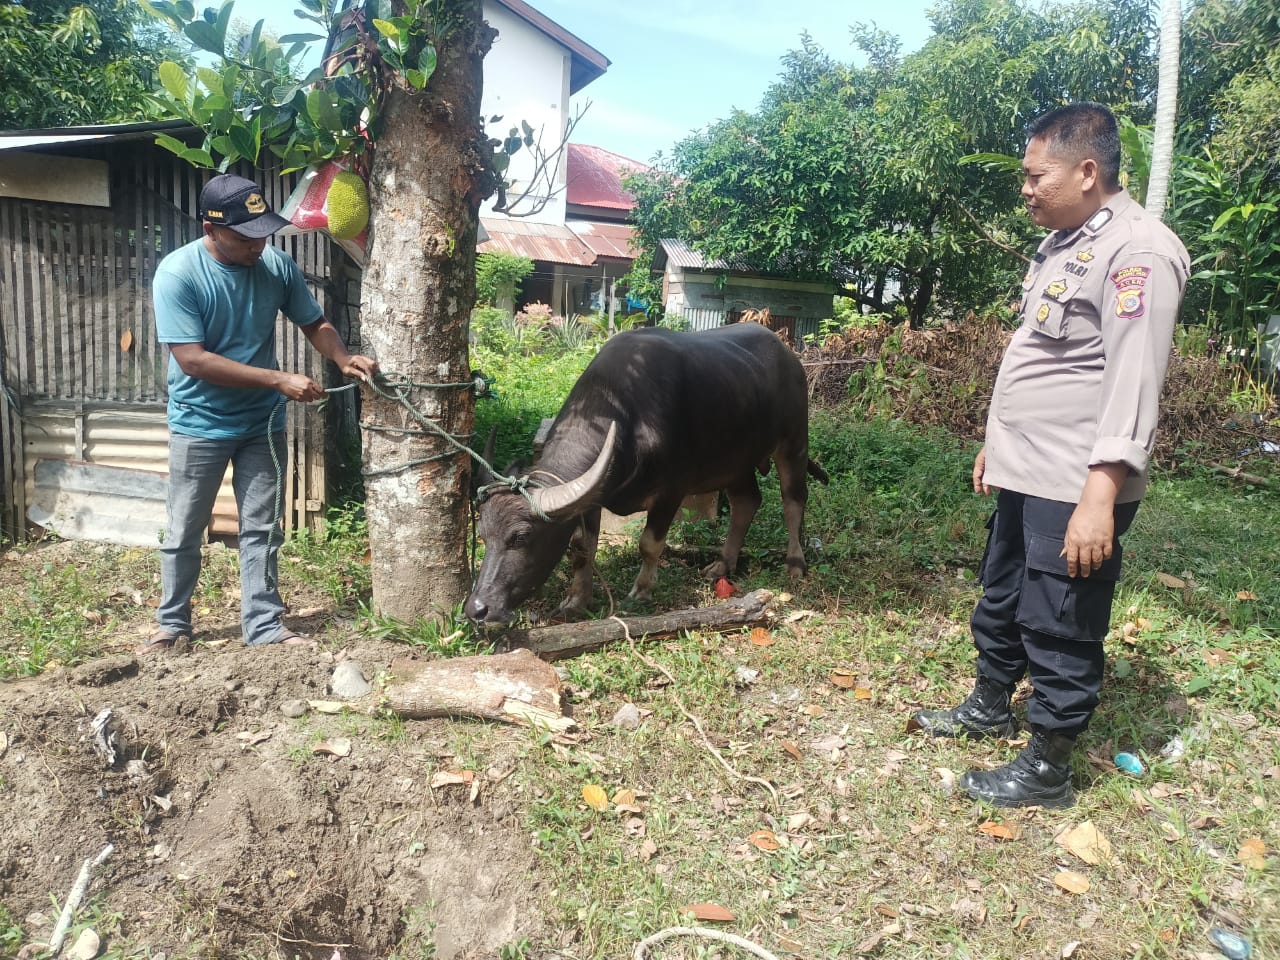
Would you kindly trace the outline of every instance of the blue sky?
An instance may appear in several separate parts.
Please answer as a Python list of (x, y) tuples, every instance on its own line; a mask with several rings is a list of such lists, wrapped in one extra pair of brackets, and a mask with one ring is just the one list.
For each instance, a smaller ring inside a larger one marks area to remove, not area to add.
[[(577, 142), (592, 144), (640, 161), (649, 161), (658, 150), (668, 153), (675, 142), (737, 109), (753, 110), (780, 69), (780, 59), (787, 50), (799, 47), (801, 33), (807, 30), (831, 56), (842, 61), (855, 59), (848, 28), (854, 22), (871, 22), (902, 39), (904, 53), (919, 48), (931, 34), (927, 13), (935, 0), (723, 0), (531, 0), (531, 5), (607, 56), (612, 63), (605, 75), (586, 87), (575, 100), (590, 99), (591, 105), (572, 138)], [(305, 30), (307, 25), (292, 15), (293, 4), (272, 0), (237, 0), (233, 16), (253, 22), (262, 17), (278, 35)]]

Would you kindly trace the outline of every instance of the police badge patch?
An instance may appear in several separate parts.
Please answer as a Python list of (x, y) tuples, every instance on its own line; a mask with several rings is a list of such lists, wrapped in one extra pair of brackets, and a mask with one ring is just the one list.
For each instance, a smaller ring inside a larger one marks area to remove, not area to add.
[(1049, 317), (1050, 309), (1047, 304), (1042, 303), (1037, 310), (1035, 317), (1038, 323), (1043, 325)]
[(1120, 319), (1130, 319), (1140, 317), (1145, 313), (1144, 290), (1147, 279), (1151, 273), (1151, 268), (1144, 266), (1129, 266), (1121, 269), (1112, 274), (1111, 279), (1116, 289), (1115, 316)]
[(1143, 300), (1143, 291), (1139, 289), (1118, 290), (1117, 294), (1115, 314), (1118, 319), (1131, 319), (1141, 316), (1145, 311), (1145, 306)]
[(1049, 283), (1044, 290), (1044, 294), (1053, 300), (1061, 302), (1067, 290), (1067, 282), (1063, 279), (1057, 279)]

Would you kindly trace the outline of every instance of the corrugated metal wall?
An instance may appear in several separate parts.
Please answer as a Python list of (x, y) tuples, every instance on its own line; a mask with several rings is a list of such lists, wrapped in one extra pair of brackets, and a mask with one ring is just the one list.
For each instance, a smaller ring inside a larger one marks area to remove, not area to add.
[[(149, 284), (160, 258), (201, 233), (196, 217), (198, 193), (208, 174), (193, 169), (147, 139), (60, 149), (109, 164), (110, 209), (0, 197), (0, 500), (0, 531), (12, 539), (24, 539), (34, 463), (39, 458), (72, 459), (148, 470), (167, 469), (167, 430), (164, 426), (166, 348), (156, 342)], [(291, 403), (287, 409), (289, 469), (284, 494), (286, 527), (291, 530), (316, 523), (326, 497), (324, 415), (315, 408)], [(331, 245), (319, 234), (303, 234), (275, 240), (300, 264), (327, 315), (344, 327), (345, 311), (327, 293)], [(281, 318), (278, 345), (280, 366), (325, 382), (324, 362), (295, 327)], [(282, 206), (294, 181), (258, 175), (275, 210)], [(234, 500), (228, 525), (226, 502), (219, 506), (216, 532), (234, 532)]]
[(685, 310), (682, 314), (688, 322), (690, 330), (709, 330), (723, 325), (726, 321), (726, 311), (709, 308), (695, 308)]

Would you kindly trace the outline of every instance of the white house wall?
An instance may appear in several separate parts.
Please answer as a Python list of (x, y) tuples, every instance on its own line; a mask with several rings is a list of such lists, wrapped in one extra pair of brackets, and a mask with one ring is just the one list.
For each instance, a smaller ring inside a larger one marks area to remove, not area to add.
[[(569, 101), (570, 51), (497, 3), (484, 3), (484, 17), (499, 32), (484, 64), (483, 110), (485, 119), (499, 114), (503, 120), (487, 127), (488, 134), (499, 139), (505, 138), (512, 127), (520, 128), (523, 120), (534, 129), (535, 141), (540, 135), (543, 149), (550, 153), (563, 142)], [(521, 219), (545, 223), (565, 223), (565, 167), (562, 153), (554, 175), (554, 194), (540, 212)], [(534, 169), (533, 151), (523, 147), (513, 158), (506, 177), (516, 184), (509, 197), (517, 195), (529, 185)], [(497, 216), (493, 211), (494, 197), (482, 205), (481, 216)]]

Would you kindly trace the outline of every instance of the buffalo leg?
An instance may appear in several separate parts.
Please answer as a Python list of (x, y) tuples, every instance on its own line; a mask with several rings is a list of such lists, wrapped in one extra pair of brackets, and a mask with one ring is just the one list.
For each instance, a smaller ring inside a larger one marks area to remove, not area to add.
[(569, 591), (559, 609), (563, 612), (588, 610), (593, 598), (594, 557), (597, 549), (600, 525), (600, 509), (596, 508), (582, 515), (570, 541), (569, 552), (571, 571), (571, 579)]
[(722, 551), (721, 558), (704, 569), (704, 575), (713, 580), (732, 575), (736, 569), (738, 559), (746, 534), (761, 503), (761, 496), (754, 472), (748, 472), (745, 477), (726, 488), (730, 509), (729, 530)]
[(802, 577), (807, 569), (803, 548), (803, 519), (808, 497), (807, 479), (808, 459), (807, 450), (802, 450), (798, 456), (777, 458), (776, 462), (784, 511), (784, 520), (788, 535), (788, 545), (786, 559), (788, 570), (793, 580)]
[(680, 506), (680, 498), (668, 501), (661, 501), (652, 505), (647, 514), (646, 524), (640, 539), (639, 547), (642, 563), (629, 597), (636, 600), (649, 600), (656, 582), (658, 562), (665, 547), (668, 530)]

